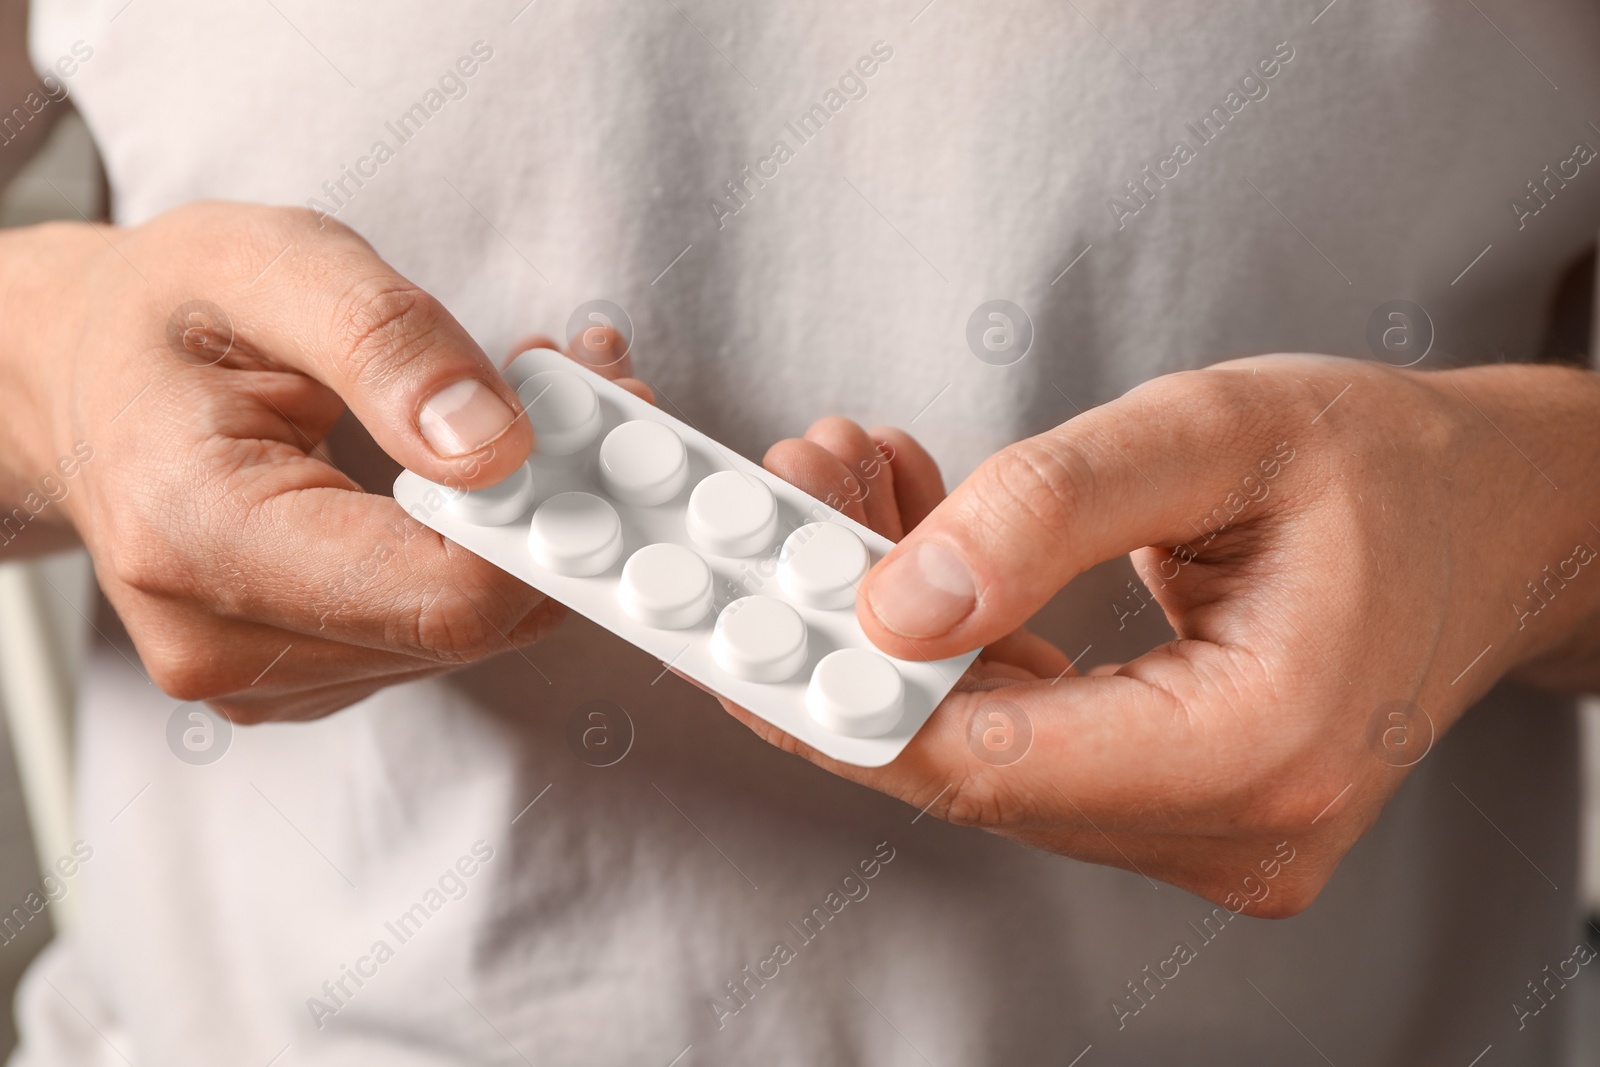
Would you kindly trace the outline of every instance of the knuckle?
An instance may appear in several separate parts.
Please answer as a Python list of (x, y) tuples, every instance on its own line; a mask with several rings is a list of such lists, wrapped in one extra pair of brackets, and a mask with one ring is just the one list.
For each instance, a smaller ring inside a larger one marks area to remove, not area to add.
[(118, 584), (147, 595), (162, 597), (183, 595), (187, 591), (188, 583), (178, 555), (170, 541), (143, 524), (122, 522), (121, 528), (105, 541), (104, 561), (97, 560), (97, 565), (105, 566)]
[(970, 772), (953, 782), (941, 801), (940, 818), (955, 825), (982, 828), (996, 828), (1007, 823), (1007, 806), (1002, 792), (991, 775)]
[(408, 366), (427, 352), (448, 317), (441, 304), (423, 290), (395, 277), (366, 278), (352, 285), (338, 306), (337, 330), (339, 355), (353, 384), (364, 386), (380, 385), (404, 372)]
[(1154, 406), (1170, 408), (1175, 405), (1201, 413), (1209, 411), (1216, 407), (1230, 408), (1244, 399), (1245, 391), (1242, 387), (1241, 372), (1223, 367), (1213, 367), (1176, 371), (1145, 381), (1130, 391), (1129, 395), (1144, 398)]
[(180, 386), (185, 421), (190, 430), (191, 437), (198, 442), (199, 451), (206, 461), (216, 463), (224, 470), (231, 455), (230, 448), (236, 448), (232, 443), (238, 433), (244, 409), (237, 394), (214, 388), (210, 383), (188, 382)]
[[(254, 276), (265, 262), (285, 251), (287, 246), (314, 239), (320, 231), (338, 230), (354, 233), (330, 217), (325, 220), (315, 210), (305, 207), (253, 204), (201, 199), (172, 210), (168, 223), (201, 242), (203, 247), (220, 249), (223, 260), (216, 265), (226, 272), (231, 270), (241, 282)], [(217, 242), (218, 233), (227, 235), (227, 242)]]
[(164, 649), (142, 657), (151, 681), (168, 696), (184, 702), (207, 701), (224, 696), (233, 688), (209, 657), (196, 650)]
[(352, 688), (344, 688), (330, 692), (318, 691), (291, 693), (266, 697), (243, 697), (237, 694), (203, 701), (208, 706), (235, 726), (246, 727), (272, 723), (309, 721), (327, 716), (361, 701), (381, 688), (381, 684)]
[(453, 591), (432, 598), (417, 611), (414, 621), (413, 645), (431, 657), (445, 663), (460, 665), (482, 660), (506, 644), (503, 628), (497, 629), (495, 623), (465, 596)]
[(1172, 373), (1146, 382), (1128, 394), (1140, 397), (1154, 419), (1168, 421), (1179, 414), (1192, 429), (1195, 439), (1215, 447), (1260, 436), (1270, 436), (1284, 408), (1293, 405), (1293, 398), (1279, 397), (1275, 404), (1260, 383), (1262, 379), (1241, 369), (1205, 368)]
[(331, 215), (303, 206), (268, 207), (272, 219), (285, 230), (292, 234), (317, 233), (354, 237), (357, 233), (347, 225)]
[(1290, 918), (1307, 910), (1317, 899), (1338, 866), (1340, 852), (1328, 852), (1325, 842), (1299, 836), (1291, 847), (1289, 839), (1268, 835), (1240, 837), (1230, 846), (1214, 846), (1211, 856), (1191, 859), (1188, 866), (1194, 872), (1192, 877), (1181, 876), (1174, 882), (1237, 914), (1244, 913), (1263, 918)]
[(287, 242), (309, 241), (319, 238), (351, 238), (365, 245), (365, 241), (351, 228), (333, 216), (307, 206), (250, 204), (242, 205), (228, 203), (216, 205), (221, 209), (229, 211), (234, 218), (241, 219), (250, 233), (265, 247), (271, 244), (271, 252), (276, 253)]
[(261, 702), (221, 698), (214, 698), (203, 701), (207, 706), (236, 726), (253, 726), (277, 720), (283, 716), (275, 714), (273, 708)]
[(1092, 461), (1078, 448), (1036, 437), (1011, 445), (980, 467), (980, 492), (1000, 505), (999, 514), (1018, 514), (1038, 525), (1054, 529), (1075, 512), (1079, 503), (1091, 499), (1095, 477)]
[(1271, 892), (1251, 909), (1253, 914), (1263, 918), (1282, 919), (1291, 918), (1307, 910), (1317, 899), (1328, 880), (1328, 875), (1320, 870), (1307, 875), (1287, 876), (1279, 882), (1273, 883)]
[(1238, 369), (1208, 368), (1182, 372), (1173, 377), (1182, 385), (1192, 404), (1201, 411), (1219, 411), (1228, 416), (1256, 406), (1260, 391), (1249, 384), (1252, 376)]
[(1281, 797), (1276, 797), (1265, 803), (1258, 803), (1250, 809), (1246, 815), (1236, 821), (1235, 826), (1254, 836), (1300, 837), (1313, 828), (1311, 824), (1316, 815), (1315, 809), (1309, 809), (1301, 793)]
[[(745, 713), (739, 717), (745, 726), (761, 740), (787, 755), (798, 756), (816, 762), (814, 751), (806, 744), (780, 728), (753, 714)], [(724, 707), (728, 706), (724, 701)]]
[(519, 647), (535, 644), (545, 640), (561, 623), (569, 612), (565, 606), (555, 601), (542, 597), (531, 609), (507, 631), (508, 644)]
[(1253, 798), (1246, 821), (1250, 830), (1257, 834), (1295, 839), (1310, 834), (1319, 819), (1327, 810), (1331, 799), (1335, 798), (1345, 787), (1342, 783), (1334, 784), (1331, 779), (1316, 778), (1271, 787)]

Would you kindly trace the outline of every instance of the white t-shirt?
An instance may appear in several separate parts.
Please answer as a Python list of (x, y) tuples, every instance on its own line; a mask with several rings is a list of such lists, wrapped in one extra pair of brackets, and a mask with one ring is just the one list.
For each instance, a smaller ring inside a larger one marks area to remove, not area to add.
[[(631, 316), (637, 370), (700, 427), (751, 457), (826, 413), (911, 426), (956, 482), (986, 455), (1156, 375), (1254, 351), (1303, 350), (1368, 357), (1368, 320), (1389, 299), (1422, 304), (1435, 328), (1425, 367), (1533, 356), (1557, 279), (1600, 224), (1600, 166), (1572, 161), (1599, 142), (1600, 8), (1578, 0), (1463, 5), (1235, 0), (1204, 4), (758, 4), (702, 0), (204, 4), (190, 0), (62, 0), (35, 11), (33, 54), (41, 69), (85, 42), (71, 88), (102, 149), (123, 224), (203, 196), (333, 208), (400, 270), (441, 299), (492, 354), (530, 330), (564, 336), (575, 308), (605, 298)], [(1523, 691), (1498, 690), (1427, 757), (1309, 912), (1287, 922), (1229, 919), (1188, 893), (948, 825), (770, 749), (648, 657), (576, 617), (546, 643), (443, 679), (394, 688), (321, 722), (239, 729), (220, 762), (190, 766), (168, 748), (169, 701), (102, 643), (85, 684), (79, 739), (82, 929), (42, 958), (20, 998), (24, 1064), (685, 1064), (1438, 1064), (1560, 1062), (1569, 998), (1531, 1015), (1528, 984), (1573, 955), (1577, 753), (1570, 707)], [(1158, 640), (1148, 613), (1117, 629), (1126, 571), (1105, 567), (1059, 597), (1042, 628), (1088, 664)], [(1032, 350), (1008, 367), (977, 358), (965, 339), (973, 310), (1001, 297), (1031, 317)], [(593, 700), (626, 709), (634, 738), (620, 763), (592, 767), (567, 740)]]

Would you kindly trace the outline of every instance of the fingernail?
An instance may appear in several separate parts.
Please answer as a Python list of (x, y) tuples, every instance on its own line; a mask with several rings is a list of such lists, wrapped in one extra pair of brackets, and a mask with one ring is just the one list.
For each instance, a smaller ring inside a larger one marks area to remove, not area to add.
[(501, 398), (481, 380), (464, 379), (439, 390), (423, 405), (418, 416), (419, 430), (440, 457), (449, 458), (476, 452), (504, 433), (516, 416)]
[(897, 557), (872, 579), (868, 591), (868, 604), (887, 628), (907, 638), (931, 638), (947, 633), (974, 610), (976, 603), (976, 584), (969, 569), (954, 552), (935, 542), (925, 541)]

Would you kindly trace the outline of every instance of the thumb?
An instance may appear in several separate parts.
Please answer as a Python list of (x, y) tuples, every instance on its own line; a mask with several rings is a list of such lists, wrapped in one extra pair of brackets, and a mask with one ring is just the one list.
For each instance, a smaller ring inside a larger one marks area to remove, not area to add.
[(1293, 455), (1292, 443), (1283, 442), (1275, 414), (1257, 400), (1247, 371), (1211, 370), (1170, 375), (990, 457), (867, 575), (860, 588), (856, 613), (868, 637), (887, 653), (908, 659), (943, 659), (991, 643), (1023, 624), (1072, 578), (1101, 562), (1150, 545), (1177, 549), (1167, 561), (1173, 564), (1224, 527), (1261, 518), (1272, 478)]
[(234, 313), (239, 340), (319, 381), (337, 393), (385, 451), (405, 467), (430, 480), (479, 487), (498, 482), (526, 460), (534, 444), (533, 431), (514, 392), (481, 349), (439, 301), (394, 271), (354, 232), (328, 219), (321, 228), (292, 235), (297, 251), (276, 267), (271, 284), (244, 287)]

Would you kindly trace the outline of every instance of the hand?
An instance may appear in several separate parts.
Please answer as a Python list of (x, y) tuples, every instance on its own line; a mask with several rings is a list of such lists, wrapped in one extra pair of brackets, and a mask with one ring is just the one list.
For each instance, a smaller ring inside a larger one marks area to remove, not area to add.
[[(896, 542), (925, 519), (947, 495), (936, 461), (906, 432), (885, 425), (867, 431), (848, 419), (830, 416), (813, 423), (803, 438), (780, 441), (769, 449), (763, 461), (766, 468), (844, 514)], [(1053, 646), (1020, 626), (999, 639), (986, 643), (972, 669), (973, 677), (1025, 679), (1041, 675), (1053, 678), (1068, 668), (1069, 660)], [(776, 737), (784, 736), (743, 709), (724, 701), (725, 706), (748, 724)], [(784, 747), (799, 747), (790, 737)]]
[[(1, 537), (10, 553), (49, 547), (75, 534), (88, 547), (99, 579), (157, 685), (179, 700), (204, 700), (237, 722), (318, 717), (354, 702), (387, 685), (444, 670), (542, 637), (564, 614), (556, 603), (414, 522), (389, 497), (367, 494), (328, 461), (321, 444), (346, 405), (392, 458), (428, 479), (465, 488), (493, 484), (525, 460), (536, 442), (516, 396), (476, 344), (438, 302), (392, 270), (353, 231), (300, 210), (200, 203), (177, 209), (135, 229), (48, 225), (0, 237), (6, 344), (0, 363), (9, 426), (0, 432), (0, 497), (25, 523)], [(626, 355), (601, 371), (619, 379), (630, 372)], [(641, 382), (621, 383), (646, 396)]]
[[(880, 430), (897, 455), (869, 486), (855, 515), (902, 542), (863, 580), (857, 614), (870, 639), (893, 656), (929, 660), (988, 645), (987, 653), (893, 764), (872, 770), (832, 762), (735, 707), (737, 716), (777, 745), (950, 821), (989, 828), (1037, 847), (1163, 879), (1237, 911), (1280, 917), (1306, 908), (1430, 743), (1508, 671), (1549, 682), (1594, 684), (1600, 595), (1600, 458), (1600, 383), (1588, 372), (1530, 365), (1419, 373), (1328, 357), (1270, 356), (1164, 377), (991, 458), (937, 507), (936, 473), (920, 451)], [(1132, 661), (1079, 675), (1031, 639), (1008, 636), (1075, 575), (1126, 552), (1179, 638)], [(860, 469), (864, 435), (833, 425), (769, 452), (768, 467), (816, 494)], [(1031, 747), (1004, 760), (984, 752), (983, 733), (992, 722), (1031, 731)]]

